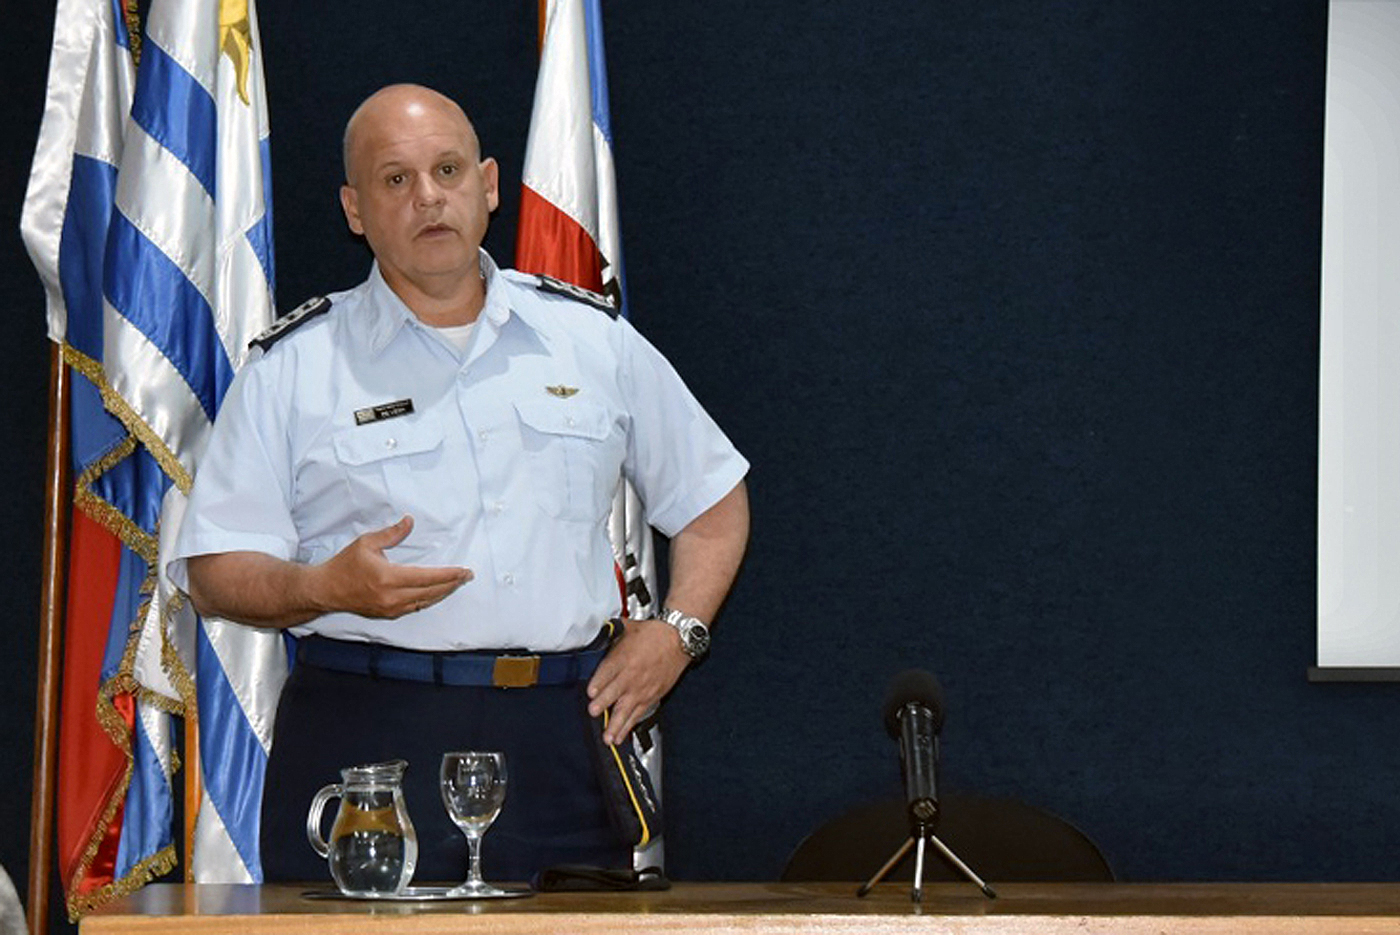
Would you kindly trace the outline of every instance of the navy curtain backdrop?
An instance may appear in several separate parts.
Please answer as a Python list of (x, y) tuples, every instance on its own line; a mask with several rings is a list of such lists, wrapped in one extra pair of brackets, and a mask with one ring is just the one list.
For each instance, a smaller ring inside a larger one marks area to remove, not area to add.
[[(897, 755), (877, 716), (887, 680), (910, 665), (931, 669), (946, 686), (945, 786), (1019, 798), (1066, 816), (1099, 842), (1124, 879), (1400, 879), (1393, 843), (1400, 828), (1400, 687), (1307, 684), (1314, 643), (1316, 412), (1325, 2), (1050, 3), (794, 2), (608, 0), (605, 9), (623, 229), (634, 316), (753, 462), (754, 541), (742, 577), (718, 626), (713, 658), (687, 678), (667, 709), (670, 870), (681, 879), (775, 879), (793, 845), (820, 820), (897, 786)], [(488, 246), (509, 263), (535, 65), (535, 3), (261, 2), (273, 132), (280, 307), (357, 282), (369, 259), (344, 229), (336, 199), (341, 124), (360, 97), (386, 81), (424, 81), (462, 100), (509, 182)], [(7, 300), (5, 445), (0, 446), (0, 529), (9, 548), (0, 583), (11, 622), (0, 682), (0, 861), (22, 880), (26, 858), (46, 405), (42, 297), (17, 238), (19, 206), (41, 108), (52, 5), (8, 17), (0, 191), (0, 285)]]

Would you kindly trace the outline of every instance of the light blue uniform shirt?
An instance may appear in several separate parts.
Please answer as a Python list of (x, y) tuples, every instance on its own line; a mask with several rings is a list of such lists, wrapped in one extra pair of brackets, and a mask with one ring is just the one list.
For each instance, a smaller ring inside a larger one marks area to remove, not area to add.
[(300, 325), (240, 371), (227, 395), (199, 469), (168, 574), (185, 589), (185, 558), (202, 554), (250, 550), (304, 563), (323, 563), (361, 534), (390, 525), (408, 513), (416, 520), (412, 534), (386, 557), (403, 564), (467, 566), (476, 576), (440, 603), (392, 621), (341, 613), (322, 616), (292, 632), (431, 650), (495, 648), (568, 649), (585, 645), (622, 606), (605, 522), (621, 476), (629, 477), (646, 507), (647, 522), (671, 536), (731, 491), (749, 467), (661, 355), (626, 322), (576, 300), (540, 290), (535, 277), (499, 269), (482, 253), (487, 298), (464, 354), (416, 318), (385, 282), (377, 269), (356, 289), (333, 295), (331, 311)]

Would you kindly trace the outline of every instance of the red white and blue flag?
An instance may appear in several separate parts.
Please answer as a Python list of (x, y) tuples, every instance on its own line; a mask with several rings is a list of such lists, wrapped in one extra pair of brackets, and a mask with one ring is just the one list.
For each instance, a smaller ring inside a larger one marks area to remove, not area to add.
[[(546, 7), (539, 72), (524, 166), (515, 266), (522, 271), (548, 275), (608, 296), (625, 317), (628, 313), (619, 221), (601, 14), (599, 0), (551, 0)], [(654, 611), (654, 553), (641, 505), (629, 484), (622, 485), (615, 500), (610, 532), (624, 588), (624, 611), (631, 617), (647, 617)]]
[(600, 4), (597, 0), (552, 0), (547, 4), (537, 85), (524, 167), (516, 266), (523, 271), (545, 274), (609, 296), (625, 311), (621, 249)]
[[(623, 316), (628, 316), (617, 198), (600, 0), (549, 0), (542, 8), (543, 23), (541, 57), (524, 166), (515, 266), (522, 271), (550, 276), (608, 296)], [(654, 548), (643, 508), (633, 488), (624, 479), (615, 495), (609, 530), (622, 591), (623, 615), (642, 619), (655, 614)], [(660, 796), (660, 734), (653, 723), (638, 743), (638, 753)], [(660, 865), (663, 854), (660, 838), (635, 856), (639, 866)]]

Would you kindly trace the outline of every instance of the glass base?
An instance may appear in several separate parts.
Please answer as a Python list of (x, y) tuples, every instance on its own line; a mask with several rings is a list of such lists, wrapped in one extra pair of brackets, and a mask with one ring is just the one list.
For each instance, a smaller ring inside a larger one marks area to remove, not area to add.
[(529, 895), (532, 891), (528, 889), (502, 888), (480, 881), (467, 881), (457, 886), (446, 890), (443, 898), (454, 899), (481, 899), (508, 898)]

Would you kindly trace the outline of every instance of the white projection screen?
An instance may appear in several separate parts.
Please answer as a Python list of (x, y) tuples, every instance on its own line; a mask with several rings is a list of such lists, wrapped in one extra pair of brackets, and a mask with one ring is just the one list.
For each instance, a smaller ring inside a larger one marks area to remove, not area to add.
[(1326, 95), (1322, 251), (1319, 430), (1317, 664), (1308, 675), (1314, 680), (1400, 680), (1400, 0), (1331, 0)]

